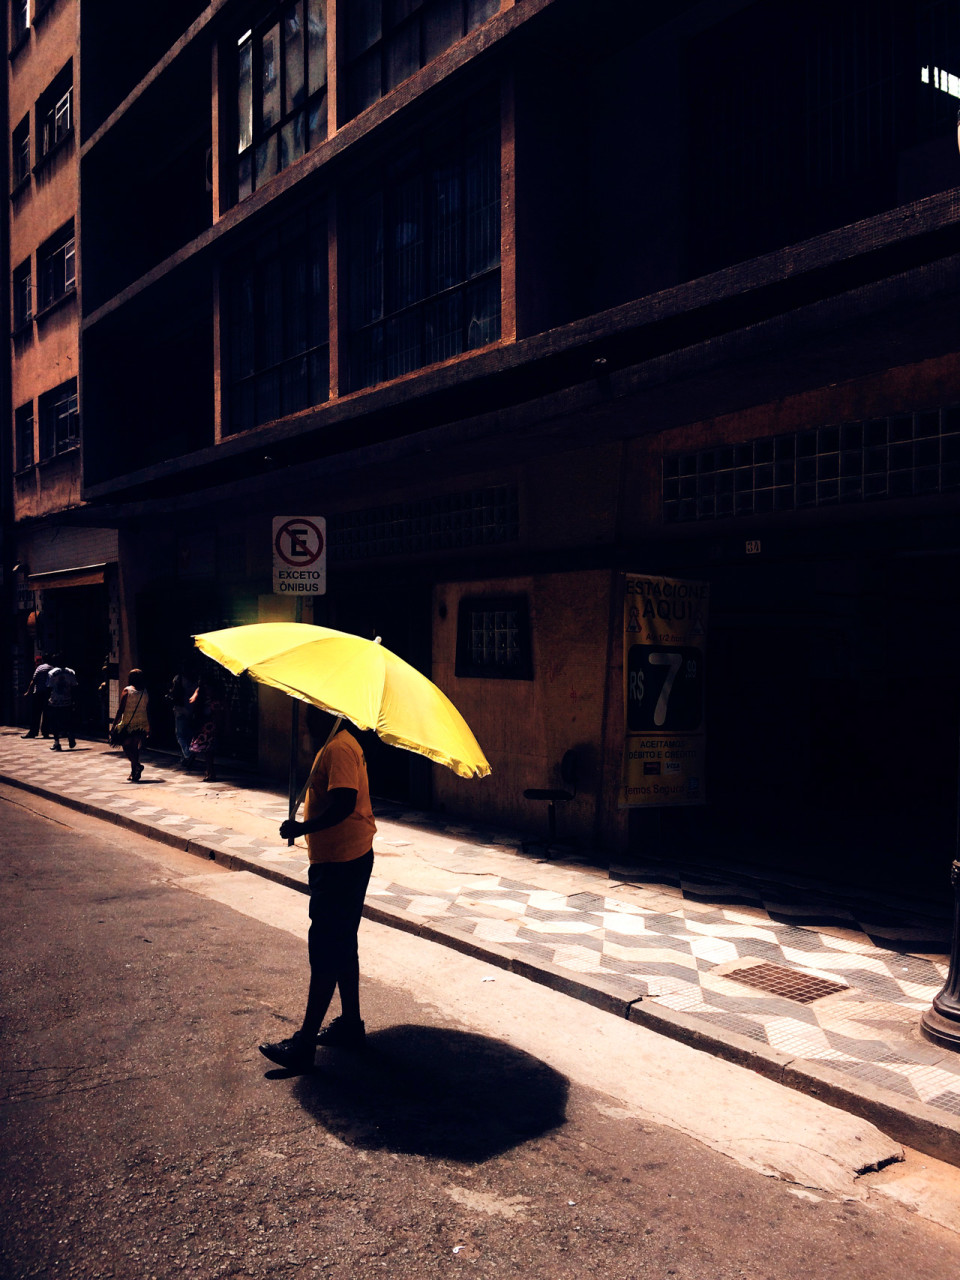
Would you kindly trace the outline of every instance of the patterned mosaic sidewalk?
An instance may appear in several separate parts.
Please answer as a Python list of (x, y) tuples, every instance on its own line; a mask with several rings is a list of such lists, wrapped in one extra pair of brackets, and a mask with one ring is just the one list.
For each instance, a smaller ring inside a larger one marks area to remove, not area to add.
[[(501, 837), (425, 815), (399, 814), (394, 807), (381, 815), (377, 862), (368, 897), (372, 904), (452, 927), (477, 941), (494, 943), (534, 964), (541, 962), (617, 985), (628, 999), (651, 1000), (795, 1057), (829, 1066), (847, 1076), (960, 1117), (960, 1058), (925, 1041), (917, 1022), (946, 977), (946, 954), (879, 946), (864, 929), (904, 927), (874, 910), (872, 927), (847, 914), (815, 927), (779, 917), (778, 903), (725, 902), (722, 883), (689, 882), (695, 889), (608, 885), (595, 868), (533, 861)], [(80, 742), (76, 752), (50, 753), (43, 742), (23, 742), (16, 730), (0, 730), (0, 775), (137, 820), (242, 858), (253, 869), (266, 868), (306, 881), (306, 851), (279, 843), (275, 828), (287, 813), (284, 798), (237, 777), (207, 786), (155, 756), (148, 758), (147, 785), (126, 784), (124, 758), (100, 744)], [(767, 975), (782, 980), (821, 979), (833, 984), (828, 994), (761, 990), (751, 982)], [(917, 920), (917, 935), (929, 935), (929, 928)], [(779, 904), (783, 912), (799, 911), (795, 904)]]

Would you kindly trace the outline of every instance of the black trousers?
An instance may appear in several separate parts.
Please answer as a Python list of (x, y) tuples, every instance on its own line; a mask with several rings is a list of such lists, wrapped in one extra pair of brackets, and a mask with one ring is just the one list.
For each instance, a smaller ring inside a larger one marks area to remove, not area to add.
[(309, 992), (302, 1030), (305, 1037), (312, 1038), (319, 1032), (335, 989), (339, 988), (342, 1014), (349, 1019), (359, 1018), (359, 963), (357, 938), (365, 896), (373, 865), (373, 850), (359, 858), (345, 863), (314, 863), (309, 867), (308, 878), (310, 892), (309, 911), (308, 953), (311, 971)]

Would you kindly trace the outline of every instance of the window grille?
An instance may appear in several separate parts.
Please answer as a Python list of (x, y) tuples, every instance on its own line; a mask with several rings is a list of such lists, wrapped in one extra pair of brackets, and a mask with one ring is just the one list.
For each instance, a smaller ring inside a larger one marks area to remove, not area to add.
[(345, 92), (342, 99), (343, 118), (350, 119), (415, 73), (465, 35), (498, 12), (501, 0), (351, 0), (350, 4), (340, 6), (340, 20), (345, 25)]
[(404, 502), (332, 516), (327, 524), (331, 561), (353, 561), (456, 549), (475, 548), (513, 542), (519, 539), (519, 508), (518, 489), (514, 486), (501, 486)]
[(665, 523), (682, 523), (955, 491), (960, 488), (960, 405), (809, 429), (784, 436), (722, 446), (663, 458), (662, 510)]
[(76, 379), (72, 379), (39, 397), (40, 437), (40, 460), (48, 460), (79, 445), (79, 411)]
[(39, 248), (37, 254), (38, 280), (38, 308), (41, 312), (74, 290), (76, 285), (76, 267), (74, 226), (72, 220)]
[(35, 458), (34, 453), (34, 417), (32, 402), (19, 407), (15, 411), (15, 467), (17, 471), (23, 471), (33, 466)]
[(464, 598), (460, 601), (458, 615), (458, 631), (455, 672), (458, 677), (529, 679), (533, 678), (528, 602), (525, 596)]
[(228, 267), (225, 276), (226, 331), (229, 338), (229, 433), (235, 433), (326, 401), (329, 394), (327, 223), (325, 209), (321, 205), (264, 235)]
[(493, 123), (478, 132), (467, 132), (465, 120), (463, 134), (438, 152), (411, 151), (395, 165), (391, 181), (356, 198), (349, 218), (349, 382), (352, 390), (371, 385), (499, 340), (500, 334), (500, 298), (499, 133)]
[(327, 138), (326, 0), (298, 0), (273, 8), (268, 15), (240, 37), (237, 48), (237, 196), (242, 200)]

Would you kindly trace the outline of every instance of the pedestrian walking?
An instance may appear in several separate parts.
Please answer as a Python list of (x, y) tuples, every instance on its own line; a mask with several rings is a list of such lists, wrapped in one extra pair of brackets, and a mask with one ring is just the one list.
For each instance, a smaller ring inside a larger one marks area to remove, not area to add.
[(62, 751), (61, 738), (66, 736), (70, 750), (76, 747), (75, 732), (75, 700), (78, 681), (74, 670), (65, 665), (62, 658), (57, 656), (47, 676), (49, 690), (48, 711), (54, 741), (51, 750)]
[(190, 768), (192, 761), (191, 742), (193, 737), (194, 711), (190, 701), (197, 689), (198, 682), (195, 674), (187, 662), (183, 662), (174, 676), (166, 697), (171, 706), (174, 718), (175, 735), (181, 755), (180, 763), (181, 767)]
[[(372, 846), (376, 828), (370, 801), (366, 764), (361, 746), (344, 727), (317, 753), (308, 782), (304, 821), (286, 820), (279, 829), (284, 840), (306, 834), (309, 859), (309, 914), (308, 951), (310, 977), (306, 1008), (300, 1029), (288, 1039), (259, 1045), (261, 1054), (291, 1071), (306, 1071), (313, 1065), (316, 1046), (359, 1050), (365, 1042), (365, 1026), (361, 1016), (359, 993), (358, 929), (373, 862)], [(340, 1015), (320, 1031), (335, 990), (339, 990)], [(324, 714), (310, 707), (307, 724), (315, 734)]]
[(144, 767), (140, 762), (140, 755), (149, 734), (149, 721), (148, 717), (149, 701), (144, 674), (141, 669), (135, 668), (129, 671), (127, 686), (122, 690), (117, 711), (111, 730), (111, 741), (119, 745), (130, 762), (131, 770), (128, 781), (140, 782)]
[(52, 666), (48, 654), (37, 657), (35, 669), (24, 695), (31, 698), (29, 731), (21, 736), (26, 739), (37, 738), (42, 729), (44, 737), (49, 737), (49, 727), (43, 721), (50, 693), (48, 682), (48, 674)]
[(202, 759), (205, 769), (203, 781), (211, 782), (217, 780), (215, 765), (215, 754), (217, 749), (219, 720), (222, 708), (206, 678), (202, 676), (198, 679), (197, 686), (188, 703), (195, 717), (195, 733), (189, 744), (190, 759), (186, 767), (191, 767), (193, 758)]

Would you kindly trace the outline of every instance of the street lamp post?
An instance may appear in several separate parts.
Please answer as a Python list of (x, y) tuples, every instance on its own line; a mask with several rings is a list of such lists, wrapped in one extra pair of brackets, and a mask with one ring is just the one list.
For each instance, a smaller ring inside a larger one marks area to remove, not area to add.
[[(947, 978), (943, 987), (933, 1000), (932, 1005), (921, 1017), (921, 1030), (926, 1037), (940, 1046), (960, 1052), (960, 860), (953, 860), (951, 878), (954, 894), (954, 915), (950, 963)], [(958, 787), (957, 855), (960, 859), (960, 787)], [(960, 111), (958, 111), (957, 122), (958, 149), (960, 149)]]

